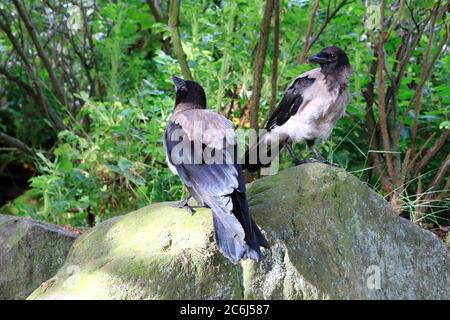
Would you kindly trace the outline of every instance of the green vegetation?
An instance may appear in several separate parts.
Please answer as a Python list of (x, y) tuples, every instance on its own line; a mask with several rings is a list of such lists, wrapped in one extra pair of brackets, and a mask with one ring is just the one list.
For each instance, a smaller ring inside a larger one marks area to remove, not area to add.
[[(228, 117), (240, 128), (261, 126), (292, 80), (312, 66), (304, 63), (306, 57), (331, 44), (341, 47), (349, 54), (353, 69), (349, 115), (340, 121), (330, 140), (318, 147), (334, 162), (368, 183), (388, 199), (399, 214), (444, 235), (450, 216), (449, 204), (450, 128), (450, 75), (448, 4), (444, 1), (303, 0), (231, 1), (121, 0), (15, 0), (0, 2), (0, 181), (2, 193), (30, 177), (29, 192), (7, 205), (9, 212), (52, 222), (77, 226), (92, 225), (105, 218), (139, 208), (149, 203), (180, 198), (184, 191), (178, 179), (167, 169), (161, 137), (172, 111), (174, 91), (170, 76), (175, 74), (193, 78), (205, 87), (209, 107)], [(289, 157), (282, 154), (281, 169), (292, 165)], [(297, 146), (302, 157), (309, 157), (305, 146)], [(14, 197), (1, 196), (3, 202)]]

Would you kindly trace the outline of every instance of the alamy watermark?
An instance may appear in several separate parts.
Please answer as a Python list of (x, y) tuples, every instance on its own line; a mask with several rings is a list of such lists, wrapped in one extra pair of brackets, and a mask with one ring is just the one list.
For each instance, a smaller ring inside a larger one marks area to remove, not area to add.
[(269, 133), (264, 129), (257, 131), (252, 129), (248, 129), (218, 128), (202, 121), (190, 123), (182, 128), (174, 128), (166, 138), (165, 142), (169, 147), (170, 153), (169, 157), (172, 164), (176, 165), (185, 164), (235, 164), (258, 165), (265, 168), (271, 167), (271, 170), (265, 170), (266, 174), (274, 174), (278, 168), (278, 155), (280, 148), (280, 142), (277, 133), (272, 131)]

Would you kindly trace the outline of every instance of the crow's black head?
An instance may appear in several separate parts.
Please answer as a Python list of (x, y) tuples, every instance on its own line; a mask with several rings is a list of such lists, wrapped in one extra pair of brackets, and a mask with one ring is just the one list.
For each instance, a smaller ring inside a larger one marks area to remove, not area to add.
[(176, 87), (176, 95), (175, 108), (180, 104), (186, 105), (187, 104), (191, 104), (193, 109), (206, 109), (206, 97), (204, 89), (199, 84), (194, 81), (188, 80), (184, 80), (175, 76), (174, 75), (172, 79)]
[(330, 46), (325, 48), (317, 54), (309, 58), (309, 62), (314, 62), (320, 64), (321, 68), (324, 73), (329, 73), (336, 72), (342, 70), (342, 68), (350, 66), (348, 57), (345, 52), (341, 49), (334, 46)]

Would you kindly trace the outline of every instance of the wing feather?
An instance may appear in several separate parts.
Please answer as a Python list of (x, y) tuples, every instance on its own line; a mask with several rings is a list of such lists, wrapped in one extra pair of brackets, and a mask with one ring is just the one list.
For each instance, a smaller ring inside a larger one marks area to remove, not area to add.
[(298, 77), (291, 85), (286, 92), (281, 101), (276, 109), (270, 117), (266, 125), (266, 130), (271, 130), (275, 125), (280, 126), (284, 124), (289, 118), (297, 113), (299, 109), (302, 105), (304, 101), (303, 92), (313, 84), (316, 78), (314, 78), (307, 74), (307, 75)]
[[(238, 160), (236, 139), (232, 130), (232, 136), (228, 133), (222, 132), (230, 127), (225, 118), (219, 119), (215, 113), (209, 112), (204, 115), (194, 115), (195, 119), (207, 122), (210, 128), (218, 129), (218, 134), (215, 135), (214, 139), (210, 136), (193, 134), (192, 122), (180, 117), (172, 118), (169, 122), (165, 137), (165, 146), (169, 163), (177, 172), (184, 184), (198, 197), (212, 209), (217, 243), (220, 249), (233, 263), (237, 263), (240, 259), (248, 258), (258, 260), (260, 252), (259, 245), (268, 246), (267, 242), (259, 230), (253, 230), (258, 227), (251, 218), (249, 212), (245, 192), (245, 184), (241, 167)], [(203, 149), (212, 148), (214, 152), (222, 154), (223, 163), (192, 163), (195, 158), (192, 149), (189, 155), (177, 154), (175, 148), (184, 138), (192, 146), (200, 141), (203, 145)], [(170, 138), (177, 129), (181, 132), (175, 140)], [(223, 141), (234, 141), (233, 146)]]

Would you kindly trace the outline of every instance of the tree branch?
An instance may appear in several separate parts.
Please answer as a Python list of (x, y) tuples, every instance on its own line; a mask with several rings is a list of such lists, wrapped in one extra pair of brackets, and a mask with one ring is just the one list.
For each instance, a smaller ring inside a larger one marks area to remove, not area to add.
[(8, 80), (15, 83), (20, 87), (23, 89), (34, 98), (35, 98), (35, 94), (33, 88), (29, 85), (21, 80), (20, 78), (16, 76), (11, 74), (7, 69), (1, 66), (0, 67), (0, 74), (4, 75)]
[[(377, 51), (375, 49), (375, 60), (370, 64), (368, 72), (369, 74), (369, 80), (366, 91), (363, 92), (363, 95), (366, 101), (366, 124), (369, 141), (369, 150), (379, 150), (378, 142), (378, 138), (377, 134), (375, 116), (373, 110), (374, 98), (375, 80), (377, 71), (378, 61)], [(391, 182), (386, 175), (380, 157), (379, 153), (371, 152), (369, 156), (380, 179), (383, 186), (388, 192), (392, 192), (393, 186)]]
[[(314, 36), (312, 40), (308, 42), (308, 44), (304, 49), (300, 57), (299, 58), (299, 62), (302, 63), (302, 60), (305, 60), (308, 53), (311, 48), (325, 29), (329, 23), (346, 4), (350, 3), (352, 3), (347, 0), (343, 0), (341, 3), (340, 2), (330, 14), (327, 9), (327, 15), (325, 20), (318, 31)], [(329, 1), (328, 5), (328, 7), (330, 3)]]
[[(318, 9), (319, 9), (320, 4), (320, 0), (315, 0), (315, 1), (312, 12), (310, 16), (310, 20), (309, 22), (304, 44), (304, 49), (299, 57), (299, 63), (302, 63), (301, 64), (306, 62), (306, 56), (310, 48), (309, 39), (311, 38), (314, 28), (314, 24)], [(331, 1), (329, 0), (328, 5)]]
[(13, 0), (14, 5), (17, 9), (19, 15), (23, 21), (34, 44), (36, 48), (38, 56), (39, 56), (45, 67), (49, 76), (52, 86), (55, 91), (55, 94), (61, 104), (65, 106), (66, 104), (64, 94), (64, 90), (57, 78), (50, 61), (41, 44), (39, 40), (37, 32), (35, 27), (30, 18), (27, 14), (23, 5), (20, 0)]
[(4, 133), (0, 132), (0, 142), (1, 142), (9, 146), (16, 148), (20, 151), (28, 155), (33, 156), (34, 154), (33, 150), (24, 143), (16, 138), (10, 136)]
[(383, 0), (381, 3), (380, 14), (380, 38), (379, 42), (376, 47), (378, 56), (377, 71), (378, 97), (379, 123), (384, 150), (387, 151), (384, 155), (386, 162), (389, 177), (393, 182), (396, 175), (391, 155), (389, 152), (391, 151), (388, 128), (387, 125), (387, 118), (385, 100), (385, 95), (384, 72), (385, 68), (384, 63), (384, 40), (385, 42), (384, 33), (384, 17), (385, 1)]
[(449, 153), (436, 174), (428, 189), (428, 192), (432, 191), (436, 191), (436, 190), (439, 186), (442, 180), (446, 175), (448, 169), (450, 165), (450, 153)]
[(94, 42), (92, 37), (92, 33), (90, 28), (86, 8), (81, 0), (80, 5), (81, 13), (82, 13), (84, 33), (85, 38), (87, 41), (92, 61), (93, 68), (95, 72), (98, 93), (100, 101), (104, 101), (105, 92), (104, 92), (102, 83), (100, 78), (100, 74), (98, 64), (96, 57), (95, 47)]
[(273, 51), (272, 69), (271, 78), (271, 101), (268, 114), (271, 115), (275, 108), (277, 99), (277, 91), (278, 71), (278, 67), (279, 45), (279, 35), (280, 13), (280, 0), (274, 0), (274, 28)]
[(187, 62), (186, 55), (183, 49), (179, 29), (179, 22), (180, 0), (170, 0), (169, 7), (169, 12), (168, 23), (171, 35), (172, 43), (174, 47), (176, 55), (180, 65), (182, 75), (185, 80), (192, 80), (193, 78)]
[(414, 176), (418, 176), (423, 169), (428, 165), (435, 156), (446, 143), (447, 141), (450, 137), (450, 130), (445, 130), (441, 135), (435, 142), (434, 144), (427, 152), (420, 162), (415, 166), (414, 171)]
[[(414, 150), (415, 146), (417, 133), (419, 124), (418, 123), (418, 117), (421, 109), (422, 103), (421, 103), (423, 91), (427, 80), (431, 72), (432, 66), (430, 63), (430, 57), (432, 45), (434, 37), (435, 24), (436, 24), (439, 15), (439, 11), (440, 1), (438, 1), (437, 5), (434, 11), (433, 19), (431, 24), (430, 33), (427, 45), (425, 52), (424, 61), (422, 65), (422, 69), (421, 78), (420, 82), (415, 94), (414, 99), (410, 100), (415, 102), (414, 117), (414, 121), (413, 123), (411, 148)], [(439, 48), (438, 52), (439, 52), (443, 49)]]
[(270, 25), (271, 17), (274, 5), (274, 0), (266, 0), (265, 8), (263, 18), (261, 25), (260, 41), (259, 41), (253, 64), (254, 67), (253, 80), (252, 96), (250, 108), (250, 120), (251, 128), (257, 130), (259, 127), (258, 119), (259, 111), (259, 105), (261, 94), (263, 72), (263, 68), (266, 57)]

